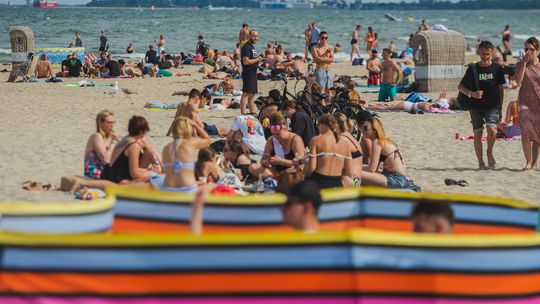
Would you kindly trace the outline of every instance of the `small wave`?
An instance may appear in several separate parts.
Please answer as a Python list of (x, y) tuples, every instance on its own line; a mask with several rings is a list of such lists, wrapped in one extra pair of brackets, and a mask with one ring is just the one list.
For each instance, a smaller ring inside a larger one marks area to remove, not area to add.
[(396, 37), (396, 40), (407, 41), (409, 40), (409, 37), (407, 36), (403, 36), (401, 37)]
[(11, 54), (11, 50), (9, 49), (1, 49), (0, 47), (0, 54)]
[(467, 39), (477, 40), (478, 38), (478, 36), (474, 35), (465, 35), (463, 36)]
[[(520, 34), (516, 34), (512, 36), (514, 37), (514, 38), (518, 40), (526, 40), (530, 37), (535, 35), (526, 35)], [(537, 37), (538, 39), (538, 36)]]

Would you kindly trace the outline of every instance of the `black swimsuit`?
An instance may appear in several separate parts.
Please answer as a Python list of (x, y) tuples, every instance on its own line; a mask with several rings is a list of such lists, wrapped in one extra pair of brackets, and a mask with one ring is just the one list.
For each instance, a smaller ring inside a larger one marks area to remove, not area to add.
[[(352, 159), (356, 159), (362, 156), (363, 155), (361, 151), (357, 147), (357, 150), (351, 153), (351, 155)], [(356, 147), (356, 144), (347, 136), (343, 136), (346, 138)]]
[(125, 155), (125, 151), (134, 143), (129, 143), (124, 149), (115, 161), (114, 163), (109, 166), (106, 166), (102, 174), (102, 179), (111, 181), (115, 183), (119, 183), (124, 180), (131, 180), (133, 179), (130, 173), (129, 164), (129, 158)]
[[(292, 160), (295, 158), (295, 154), (292, 150), (292, 145), (294, 141), (294, 139), (299, 135), (294, 135), (292, 139), (291, 140), (290, 147), (290, 151), (285, 155), (285, 159), (288, 160)], [(272, 167), (278, 172), (282, 172), (290, 168), (282, 165), (276, 165)], [(271, 156), (275, 156), (274, 147), (272, 150)]]

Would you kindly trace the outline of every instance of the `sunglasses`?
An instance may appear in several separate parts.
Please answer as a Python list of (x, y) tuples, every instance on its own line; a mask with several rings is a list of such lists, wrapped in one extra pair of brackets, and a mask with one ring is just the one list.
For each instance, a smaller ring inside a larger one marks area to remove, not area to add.
[(320, 39), (325, 40), (329, 39), (327, 38), (329, 37), (320, 37)]
[(526, 52), (531, 51), (533, 51), (533, 52), (537, 50), (533, 48), (524, 48), (525, 53)]
[(269, 128), (271, 131), (276, 131), (285, 130), (287, 127), (284, 125), (270, 125)]
[(117, 121), (104, 121), (104, 123), (113, 124), (117, 123), (115, 122)]

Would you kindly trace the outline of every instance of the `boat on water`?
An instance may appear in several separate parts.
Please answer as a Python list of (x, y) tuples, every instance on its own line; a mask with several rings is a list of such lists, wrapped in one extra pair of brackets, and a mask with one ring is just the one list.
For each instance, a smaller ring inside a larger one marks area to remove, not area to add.
[(307, 0), (266, 0), (260, 2), (260, 8), (263, 9), (313, 9), (314, 5), (311, 1)]
[(227, 10), (235, 10), (239, 8), (235, 7), (225, 7), (221, 6), (217, 7), (213, 6), (210, 4), (207, 6), (202, 8), (204, 9), (212, 11)]
[(386, 13), (385, 16), (388, 20), (393, 21), (401, 21), (401, 19), (394, 15), (389, 13)]
[(35, 0), (33, 3), (33, 7), (40, 8), (54, 8), (58, 6), (58, 2), (53, 1), (41, 0)]

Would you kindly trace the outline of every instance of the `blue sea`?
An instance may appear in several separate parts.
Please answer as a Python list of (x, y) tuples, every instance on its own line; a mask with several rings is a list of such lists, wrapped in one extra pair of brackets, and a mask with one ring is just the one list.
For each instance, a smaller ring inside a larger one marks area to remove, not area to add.
[[(36, 47), (66, 47), (75, 40), (75, 32), (80, 30), (86, 51), (95, 53), (99, 46), (99, 34), (102, 29), (106, 30), (111, 46), (111, 53), (123, 57), (137, 59), (143, 56), (149, 45), (163, 33), (167, 39), (166, 48), (169, 52), (177, 54), (181, 51), (194, 52), (197, 35), (203, 35), (206, 41), (214, 48), (232, 51), (238, 38), (238, 33), (242, 23), (248, 23), (253, 28), (258, 29), (261, 37), (258, 47), (263, 50), (265, 43), (278, 40), (288, 52), (303, 52), (303, 32), (309, 22), (317, 22), (319, 28), (329, 32), (331, 44), (339, 43), (344, 46), (344, 52), (349, 52), (352, 28), (357, 24), (361, 24), (364, 32), (371, 25), (378, 34), (380, 47), (385, 47), (393, 40), (399, 48), (404, 48), (409, 34), (415, 31), (422, 19), (426, 19), (429, 24), (442, 24), (451, 29), (463, 33), (468, 42), (474, 46), (477, 39), (487, 39), (500, 45), (500, 35), (505, 24), (509, 24), (514, 35), (512, 43), (514, 49), (522, 48), (523, 41), (532, 35), (540, 36), (540, 22), (538, 22), (539, 11), (399, 11), (397, 6), (395, 11), (312, 10), (271, 10), (249, 9), (220, 10), (178, 9), (157, 9), (153, 11), (147, 8), (77, 8), (61, 7), (53, 9), (40, 9), (20, 6), (0, 8), (0, 53), (0, 62), (11, 62), (9, 34), (10, 25), (28, 25), (33, 29), (36, 39)], [(131, 41), (135, 47), (135, 54), (125, 55), (125, 49)], [(403, 21), (390, 21), (384, 17), (385, 13), (391, 13)]]

